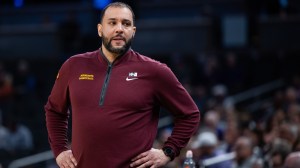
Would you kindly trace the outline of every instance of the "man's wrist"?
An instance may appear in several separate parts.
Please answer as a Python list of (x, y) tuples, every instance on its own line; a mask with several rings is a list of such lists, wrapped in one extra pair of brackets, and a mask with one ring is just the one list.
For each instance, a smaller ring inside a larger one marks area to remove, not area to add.
[(170, 158), (170, 161), (173, 161), (175, 157), (175, 153), (173, 149), (172, 148), (167, 146), (168, 147), (163, 147), (162, 149), (165, 155)]

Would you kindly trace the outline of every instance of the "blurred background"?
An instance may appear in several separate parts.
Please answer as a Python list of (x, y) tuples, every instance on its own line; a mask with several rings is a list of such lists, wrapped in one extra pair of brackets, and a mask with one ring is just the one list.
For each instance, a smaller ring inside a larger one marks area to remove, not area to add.
[[(201, 125), (198, 132), (178, 158), (166, 167), (180, 167), (185, 157), (185, 149), (193, 149), (194, 159), (198, 167), (202, 166), (215, 168), (219, 166), (232, 167), (246, 166), (246, 168), (273, 167), (281, 167), (288, 154), (300, 150), (300, 56), (300, 0), (294, 0), (134, 0), (122, 1), (131, 5), (136, 15), (137, 31), (132, 48), (141, 53), (167, 64), (192, 96), (201, 111)], [(48, 143), (45, 125), (45, 116), (43, 107), (49, 95), (59, 68), (64, 61), (72, 55), (98, 49), (101, 43), (97, 33), (96, 26), (99, 21), (101, 9), (112, 0), (0, 0), (0, 162), (3, 167), (37, 167), (56, 168)], [(172, 119), (166, 110), (162, 110), (158, 133), (154, 147), (159, 148), (170, 134), (172, 127)], [(203, 161), (219, 156), (226, 156), (224, 161), (211, 165)]]

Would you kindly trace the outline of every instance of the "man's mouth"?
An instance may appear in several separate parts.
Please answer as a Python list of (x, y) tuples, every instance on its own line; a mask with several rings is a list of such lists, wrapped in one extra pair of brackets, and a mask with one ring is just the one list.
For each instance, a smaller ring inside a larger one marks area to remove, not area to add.
[(118, 37), (113, 37), (112, 40), (119, 41), (126, 41), (126, 39), (125, 38), (121, 36), (116, 36)]

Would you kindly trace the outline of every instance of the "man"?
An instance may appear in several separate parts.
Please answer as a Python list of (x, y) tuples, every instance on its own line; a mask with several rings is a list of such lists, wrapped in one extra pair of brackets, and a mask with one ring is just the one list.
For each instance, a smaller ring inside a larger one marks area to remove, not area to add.
[[(137, 53), (130, 49), (131, 42), (136, 31), (134, 24), (134, 14), (127, 4), (117, 2), (108, 5), (102, 12), (101, 21), (98, 25), (98, 33), (102, 40), (102, 45), (99, 50), (74, 56), (69, 59), (62, 65), (51, 93), (45, 106), (47, 127), (50, 145), (56, 157), (57, 164), (63, 168), (75, 167), (89, 168), (110, 167), (108, 168), (149, 167), (154, 168), (163, 166), (179, 155), (180, 151), (187, 143), (197, 128), (199, 121), (199, 111), (191, 98), (167, 66)], [(156, 136), (160, 105), (166, 107), (173, 114), (175, 121), (172, 134), (164, 144), (163, 149), (151, 149)], [(67, 123), (69, 114), (68, 109), (72, 109), (72, 137), (71, 150), (67, 146)]]
[(292, 151), (292, 144), (285, 140), (280, 138), (277, 138), (273, 140), (272, 145), (271, 151), (268, 153), (269, 157), (268, 161), (267, 163), (273, 168), (282, 168), (286, 159), (288, 156)]
[(294, 152), (290, 154), (289, 154), (284, 163), (284, 168), (299, 168), (300, 166), (300, 152)]
[(253, 152), (253, 144), (250, 138), (245, 136), (238, 138), (235, 144), (234, 150), (236, 153), (235, 163), (234, 163), (232, 167), (235, 168), (252, 168), (255, 163), (257, 159), (254, 155)]
[[(213, 158), (221, 155), (224, 154), (223, 151), (219, 151), (217, 148), (218, 144), (218, 140), (216, 135), (215, 132), (212, 132), (207, 130), (200, 133), (197, 137), (195, 141), (191, 144), (191, 148), (194, 149), (194, 152), (197, 158), (197, 163), (195, 164), (201, 164), (201, 162), (207, 159)], [(227, 161), (222, 161), (224, 162), (214, 163), (216, 164), (207, 165), (204, 167), (211, 168), (229, 168), (231, 164), (231, 162)]]

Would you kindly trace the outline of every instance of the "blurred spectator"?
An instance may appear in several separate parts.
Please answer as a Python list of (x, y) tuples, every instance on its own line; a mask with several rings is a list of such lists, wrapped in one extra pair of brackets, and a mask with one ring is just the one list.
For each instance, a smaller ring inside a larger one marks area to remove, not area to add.
[(0, 61), (0, 116), (3, 121), (2, 125), (3, 124), (5, 124), (6, 118), (8, 118), (9, 115), (11, 115), (11, 111), (13, 106), (13, 91), (14, 93), (13, 84), (13, 79), (12, 75), (8, 72), (6, 70), (3, 64)]
[(206, 112), (204, 117), (203, 126), (200, 128), (203, 130), (210, 131), (214, 132), (219, 140), (223, 140), (224, 128), (224, 123), (221, 122), (219, 113), (217, 111), (211, 110), (207, 112)]
[(254, 148), (250, 138), (245, 136), (243, 137), (239, 137), (236, 142), (235, 144), (234, 151), (236, 152), (236, 156), (235, 161), (232, 166), (232, 168), (252, 168), (256, 162), (257, 160), (256, 156), (253, 154), (253, 150)]
[(28, 95), (33, 94), (34, 94), (36, 87), (36, 78), (34, 74), (32, 74), (29, 63), (25, 60), (19, 60), (17, 66), (16, 74), (14, 76), (15, 81), (14, 79), (15, 94), (17, 99), (20, 99), (27, 98)]
[(211, 87), (211, 91), (212, 97), (209, 99), (208, 103), (208, 107), (209, 109), (218, 108), (223, 108), (225, 102), (224, 101), (228, 93), (227, 91), (227, 87), (225, 85), (221, 84), (216, 84), (218, 85), (213, 85), (212, 89)]
[(218, 127), (217, 129), (220, 119), (220, 118), (219, 114), (215, 111), (211, 110), (211, 111), (206, 112), (204, 119), (204, 125), (209, 129), (214, 130), (212, 131), (217, 131)]
[(0, 125), (0, 164), (4, 165), (3, 166), (3, 167), (7, 167), (11, 161), (18, 158), (27, 156), (32, 151), (33, 147), (32, 135), (30, 130), (25, 126), (21, 124), (16, 122), (16, 119), (9, 119), (7, 123), (7, 127), (1, 127)]
[(294, 153), (290, 153), (286, 159), (284, 163), (284, 168), (299, 168), (300, 166), (300, 152), (292, 152)]
[(286, 109), (290, 106), (289, 105), (296, 103), (298, 103), (297, 97), (297, 93), (295, 88), (290, 86), (290, 87), (287, 88), (285, 92), (285, 99), (284, 110), (288, 110)]
[(12, 81), (13, 83), (12, 79), (12, 75), (6, 71), (4, 66), (1, 62), (0, 65), (0, 101), (3, 102), (1, 101), (5, 101), (10, 98), (11, 98), (13, 92)]
[(285, 113), (282, 109), (277, 109), (279, 110), (276, 110), (271, 119), (271, 129), (278, 128), (283, 122), (284, 124), (284, 122), (286, 118)]
[(236, 123), (235, 125), (231, 124), (228, 124), (225, 130), (224, 135), (224, 142), (220, 144), (219, 149), (225, 152), (225, 153), (229, 153), (233, 151), (233, 148), (237, 139), (239, 136), (239, 134), (238, 129)]
[(252, 168), (265, 168), (264, 165), (263, 159), (257, 159), (253, 165)]
[(286, 140), (292, 147), (295, 144), (298, 138), (299, 130), (298, 126), (295, 125), (290, 123), (284, 123), (282, 124), (281, 124), (278, 130), (278, 137), (284, 140)]
[(14, 155), (15, 154), (26, 153), (30, 152), (33, 148), (33, 140), (31, 131), (24, 125), (20, 123), (18, 123), (16, 119), (11, 119), (7, 127), (8, 129), (7, 144), (5, 147), (6, 150), (10, 153)]
[(296, 76), (295, 74), (292, 78), (292, 85), (295, 89), (297, 97), (297, 102), (300, 102), (300, 76), (298, 73)]
[(278, 138), (273, 142), (272, 149), (272, 150), (269, 155), (270, 156), (266, 155), (266, 160), (268, 163), (268, 167), (273, 168), (281, 168), (283, 166), (284, 162), (284, 161), (287, 156), (291, 151), (291, 145), (286, 141), (282, 139)]
[(7, 138), (8, 140), (8, 129), (0, 124), (0, 168), (3, 166), (1, 165), (7, 165), (8, 163), (8, 162), (10, 155), (7, 153), (6, 148), (8, 142)]
[[(196, 164), (200, 164), (197, 166), (201, 166), (200, 165), (203, 160), (218, 156), (224, 154), (221, 150), (220, 152), (217, 148), (218, 142), (216, 135), (212, 132), (201, 132), (191, 145), (191, 147), (193, 150), (194, 156), (196, 163)], [(226, 161), (215, 164), (211, 165), (212, 166), (207, 166), (207, 168), (226, 168), (230, 167), (230, 162)]]
[(15, 106), (13, 111), (15, 116), (21, 117), (24, 119), (30, 118), (32, 120), (36, 118), (38, 120), (39, 113), (37, 113), (39, 107), (38, 102), (36, 90), (37, 90), (37, 82), (36, 75), (32, 72), (31, 67), (31, 65), (25, 60), (19, 60), (17, 63), (16, 70), (14, 74), (14, 89), (15, 87), (14, 102)]
[(295, 103), (292, 104), (291, 103), (287, 109), (287, 119), (291, 124), (300, 125), (300, 108), (299, 104)]
[(8, 130), (8, 129), (0, 124), (0, 150), (4, 150), (4, 149), (7, 145)]

